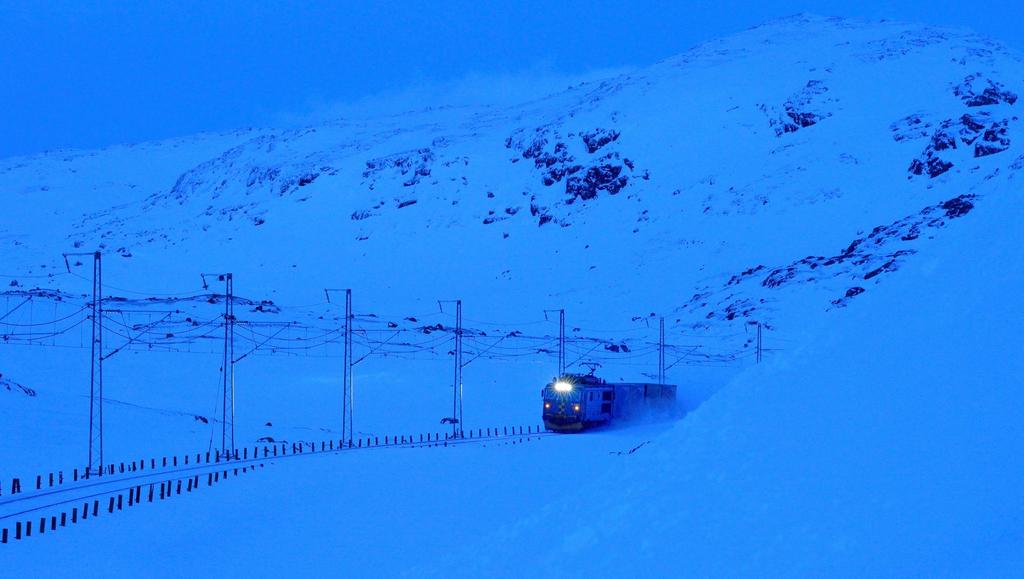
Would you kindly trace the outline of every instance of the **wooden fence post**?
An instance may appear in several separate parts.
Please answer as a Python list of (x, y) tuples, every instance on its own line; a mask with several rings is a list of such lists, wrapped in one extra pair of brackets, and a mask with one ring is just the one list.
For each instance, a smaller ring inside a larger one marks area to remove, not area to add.
[(78, 510), (77, 506), (72, 508), (71, 517), (71, 521), (72, 525), (77, 523), (78, 516)]
[(115, 501), (113, 496), (112, 495), (109, 499), (108, 508), (108, 513), (112, 513), (114, 509), (114, 507)]
[(21, 491), (21, 484), (19, 478), (13, 478), (12, 481), (11, 489), (11, 494), (19, 494)]
[(17, 540), (21, 540), (22, 538), (22, 524), (19, 520), (15, 524), (15, 539)]

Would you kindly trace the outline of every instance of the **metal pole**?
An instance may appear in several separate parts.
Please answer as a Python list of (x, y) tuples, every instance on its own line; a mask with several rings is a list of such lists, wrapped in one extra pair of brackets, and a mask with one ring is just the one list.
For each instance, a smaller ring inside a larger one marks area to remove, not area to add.
[(760, 363), (762, 358), (762, 326), (759, 321), (757, 324), (757, 330), (756, 363)]
[(352, 420), (354, 401), (353, 364), (353, 336), (352, 289), (340, 289), (324, 288), (326, 301), (331, 304), (330, 292), (345, 292), (344, 320), (342, 328), (343, 346), (343, 367), (342, 376), (343, 380), (342, 397), (342, 419), (341, 438), (342, 444), (346, 441), (351, 443), (354, 432), (352, 425)]
[(565, 309), (559, 309), (560, 317), (560, 329), (559, 352), (559, 375), (560, 377), (565, 375)]
[(459, 435), (460, 438), (464, 436), (463, 425), (463, 384), (462, 369), (463, 365), (462, 361), (463, 357), (462, 333), (462, 301), (458, 300), (456, 305), (457, 313), (456, 346), (456, 362), (457, 374), (458, 396), (458, 413)]
[(235, 433), (234, 425), (235, 419), (235, 378), (234, 367), (235, 363), (234, 350), (234, 333), (235, 317), (233, 313), (233, 275), (229, 273), (227, 276), (227, 293), (229, 333), (229, 350), (228, 354), (230, 363), (231, 414), (230, 433), (230, 446), (229, 451), (234, 454), (235, 447), (234, 443)]
[[(345, 322), (345, 341), (343, 389), (343, 412), (342, 439), (350, 441), (353, 437), (352, 410), (354, 400), (352, 384), (352, 333), (351, 329), (353, 316), (352, 311), (352, 296), (351, 289), (346, 289)], [(346, 436), (346, 421), (347, 425), (347, 439)]]
[(89, 451), (89, 469), (94, 473), (99, 473), (103, 466), (103, 332), (102, 319), (103, 315), (102, 306), (102, 269), (101, 252), (97, 251), (93, 253), (94, 262), (92, 319), (92, 355), (90, 377), (90, 428)]
[(665, 330), (664, 317), (660, 317), (659, 338), (659, 383), (664, 384), (666, 379), (665, 360)]
[(453, 392), (452, 433), (452, 437), (455, 438), (459, 436), (461, 429), (461, 300), (456, 300), (456, 324), (455, 339)]
[(225, 311), (224, 315), (225, 327), (223, 367), (223, 375), (222, 434), (222, 440), (221, 451), (224, 456), (233, 456), (234, 446), (234, 375), (233, 332), (234, 323), (233, 308), (233, 277), (231, 272), (223, 275), (225, 283)]

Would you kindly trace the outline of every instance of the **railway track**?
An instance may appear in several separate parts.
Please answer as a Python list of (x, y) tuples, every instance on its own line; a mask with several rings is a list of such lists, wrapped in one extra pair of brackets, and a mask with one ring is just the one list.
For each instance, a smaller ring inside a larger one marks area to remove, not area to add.
[(13, 521), (70, 505), (79, 504), (153, 485), (176, 482), (262, 467), (270, 463), (287, 463), (297, 459), (330, 454), (343, 455), (354, 452), (391, 450), (417, 448), (443, 448), (467, 445), (494, 443), (512, 444), (555, 436), (548, 432), (534, 432), (522, 434), (505, 434), (423, 442), (417, 441), (317, 450), (317, 443), (311, 443), (311, 450), (304, 450), (290, 454), (226, 460), (145, 471), (137, 471), (87, 478), (53, 487), (29, 490), (0, 498), (0, 526)]

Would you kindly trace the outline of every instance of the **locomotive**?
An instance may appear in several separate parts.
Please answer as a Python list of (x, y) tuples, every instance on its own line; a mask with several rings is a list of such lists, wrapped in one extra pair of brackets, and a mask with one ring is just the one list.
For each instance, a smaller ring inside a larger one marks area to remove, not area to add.
[(542, 417), (546, 429), (555, 432), (578, 432), (592, 427), (652, 414), (668, 414), (675, 408), (677, 386), (673, 385), (646, 383), (609, 383), (593, 375), (568, 374), (553, 380), (542, 390), (543, 408)]

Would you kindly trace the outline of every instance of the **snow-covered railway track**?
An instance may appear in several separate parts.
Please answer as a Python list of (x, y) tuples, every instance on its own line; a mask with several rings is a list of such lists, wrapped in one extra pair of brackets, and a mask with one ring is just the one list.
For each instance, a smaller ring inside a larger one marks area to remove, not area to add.
[[(142, 497), (143, 488), (151, 501), (154, 488), (167, 489), (167, 494), (175, 487), (179, 495), (184, 487), (190, 492), (201, 485), (205, 477), (208, 486), (232, 474), (236, 475), (280, 461), (285, 463), (300, 457), (322, 456), (329, 454), (342, 455), (357, 451), (422, 448), (442, 448), (476, 444), (497, 443), (503, 445), (518, 444), (555, 435), (547, 432), (516, 433), (513, 428), (511, 433), (437, 440), (417, 441), (411, 438), (384, 444), (368, 444), (364, 446), (336, 447), (327, 448), (326, 443), (311, 443), (294, 444), (292, 453), (287, 453), (287, 445), (276, 455), (271, 454), (270, 447), (258, 447), (265, 455), (252, 457), (186, 465), (147, 471), (135, 471), (96, 477), (84, 478), (57, 486), (26, 491), (0, 498), (0, 526), (28, 517), (59, 510), (75, 505), (87, 505), (102, 498), (134, 493), (136, 497)], [(141, 498), (132, 498), (132, 502), (141, 502)]]

